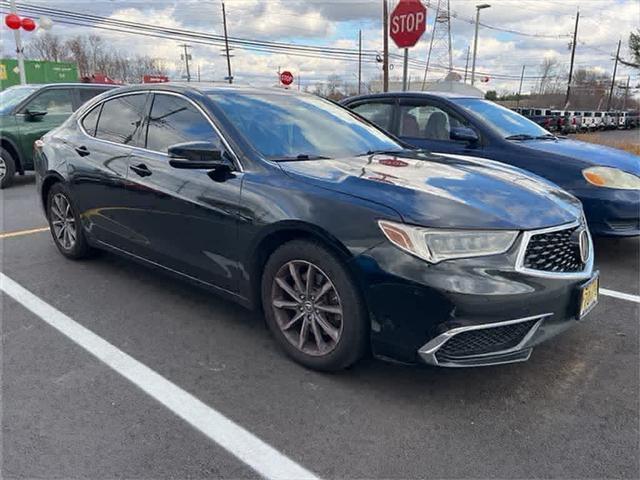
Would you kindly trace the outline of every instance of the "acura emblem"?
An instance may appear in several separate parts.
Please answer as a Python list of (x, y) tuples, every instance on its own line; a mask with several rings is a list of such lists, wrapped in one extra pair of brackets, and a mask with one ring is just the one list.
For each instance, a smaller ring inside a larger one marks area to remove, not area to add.
[(578, 242), (579, 240), (579, 245), (580, 257), (583, 264), (587, 263), (589, 259), (589, 237), (586, 229), (582, 229), (579, 233)]

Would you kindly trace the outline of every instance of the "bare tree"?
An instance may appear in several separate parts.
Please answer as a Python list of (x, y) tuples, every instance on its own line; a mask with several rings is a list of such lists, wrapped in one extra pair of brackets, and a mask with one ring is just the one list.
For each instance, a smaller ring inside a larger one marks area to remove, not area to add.
[(558, 63), (557, 59), (553, 58), (544, 58), (540, 66), (539, 94), (548, 93), (549, 88), (552, 83), (555, 76)]
[(58, 62), (68, 58), (68, 49), (66, 45), (58, 36), (54, 35), (49, 32), (45, 32), (45, 33), (34, 36), (27, 46), (27, 55), (31, 58), (39, 60), (51, 61)]

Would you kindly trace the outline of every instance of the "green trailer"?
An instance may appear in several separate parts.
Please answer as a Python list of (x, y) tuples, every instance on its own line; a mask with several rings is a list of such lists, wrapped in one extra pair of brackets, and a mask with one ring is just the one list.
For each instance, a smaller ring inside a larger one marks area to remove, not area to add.
[[(73, 83), (79, 80), (77, 65), (73, 63), (29, 60), (25, 60), (25, 71), (27, 83), (32, 84), (59, 83)], [(8, 58), (0, 59), (0, 90), (20, 83), (18, 67), (18, 63), (16, 59)]]

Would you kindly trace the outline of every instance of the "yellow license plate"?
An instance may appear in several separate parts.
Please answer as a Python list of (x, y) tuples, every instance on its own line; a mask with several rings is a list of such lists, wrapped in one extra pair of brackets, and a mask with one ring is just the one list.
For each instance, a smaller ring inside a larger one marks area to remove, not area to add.
[(589, 283), (582, 287), (580, 298), (580, 309), (579, 318), (582, 318), (589, 313), (594, 306), (598, 303), (599, 285), (599, 277), (594, 277)]

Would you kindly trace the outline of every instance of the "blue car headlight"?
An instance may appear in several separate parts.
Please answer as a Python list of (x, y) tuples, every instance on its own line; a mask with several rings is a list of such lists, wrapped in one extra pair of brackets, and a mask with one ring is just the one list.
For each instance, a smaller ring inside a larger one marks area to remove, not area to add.
[(590, 167), (582, 171), (583, 176), (587, 182), (595, 186), (608, 188), (630, 190), (640, 190), (640, 177), (616, 168), (608, 167)]
[(434, 264), (449, 259), (486, 256), (504, 253), (510, 249), (518, 235), (519, 231), (493, 230), (459, 230), (426, 228), (385, 221), (379, 221), (379, 226), (388, 240), (397, 247), (415, 256)]

